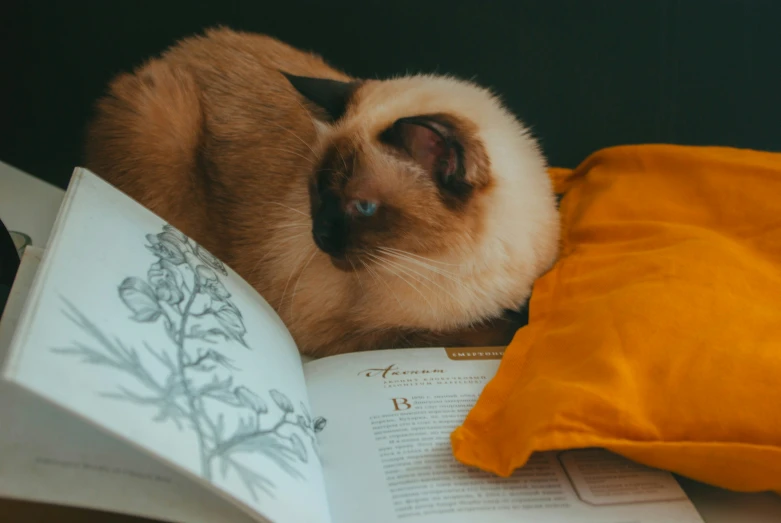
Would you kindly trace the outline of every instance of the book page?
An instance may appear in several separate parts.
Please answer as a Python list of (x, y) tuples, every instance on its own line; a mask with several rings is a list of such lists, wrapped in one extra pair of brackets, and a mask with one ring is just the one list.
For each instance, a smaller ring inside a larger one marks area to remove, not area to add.
[(294, 342), (276, 313), (246, 282), (200, 246), (113, 187), (86, 170), (76, 171), (11, 344), (4, 377), (158, 460), (231, 501), (251, 515), (279, 522), (330, 521), (318, 452), (315, 421), (311, 416), (300, 358)]
[[(0, 498), (9, 498), (110, 511), (174, 522), (211, 523), (215, 521), (250, 522), (252, 518), (216, 495), (204, 495), (204, 489), (145, 454), (126, 445), (47, 402), (8, 382), (0, 381)], [(4, 356), (42, 256), (42, 249), (28, 247), (24, 253), (11, 295), (0, 321), (0, 361)], [(0, 500), (0, 513), (4, 513), (5, 501)]]
[(304, 368), (314, 411), (327, 420), (328, 427), (321, 439), (325, 477), (334, 523), (391, 522), (426, 523), (492, 522), (697, 523), (703, 522), (671, 474), (642, 467), (605, 451), (589, 449), (535, 454), (526, 466), (507, 479), (461, 465), (451, 456), (450, 433), (462, 422), (489, 379), (496, 373), (503, 349), (492, 348), (458, 349), (433, 348), (369, 352), (330, 357), (307, 363)]

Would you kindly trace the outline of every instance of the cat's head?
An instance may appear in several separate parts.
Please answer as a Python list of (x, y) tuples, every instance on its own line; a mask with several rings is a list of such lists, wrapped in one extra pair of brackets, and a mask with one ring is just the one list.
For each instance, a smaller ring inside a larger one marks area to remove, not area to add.
[(450, 273), (481, 274), (488, 294), (507, 294), (500, 300), (505, 307), (516, 307), (527, 297), (532, 281), (551, 265), (557, 249), (558, 223), (555, 202), (544, 160), (534, 139), (489, 91), (470, 82), (439, 76), (410, 76), (393, 79), (346, 82), (285, 75), (310, 104), (320, 139), (318, 146), (319, 162), (310, 179), (312, 231), (316, 245), (341, 269), (350, 271), (381, 266), (404, 277), (404, 259), (431, 265), (431, 270), (458, 267)]

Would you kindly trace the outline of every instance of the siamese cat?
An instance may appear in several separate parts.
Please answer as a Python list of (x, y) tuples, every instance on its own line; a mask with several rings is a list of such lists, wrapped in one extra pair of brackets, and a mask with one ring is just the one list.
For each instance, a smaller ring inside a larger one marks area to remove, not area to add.
[(271, 37), (219, 28), (183, 40), (131, 73), (117, 76), (97, 104), (86, 142), (86, 166), (201, 244), (252, 284), (280, 315), (303, 354), (315, 357), (351, 351), (402, 347), (499, 345), (508, 343), (520, 325), (507, 310), (518, 310), (529, 297), (533, 282), (553, 265), (558, 252), (559, 224), (556, 203), (545, 160), (534, 138), (488, 89), (448, 76), (414, 75), (381, 80), (356, 79), (336, 69), (316, 55), (293, 48)]

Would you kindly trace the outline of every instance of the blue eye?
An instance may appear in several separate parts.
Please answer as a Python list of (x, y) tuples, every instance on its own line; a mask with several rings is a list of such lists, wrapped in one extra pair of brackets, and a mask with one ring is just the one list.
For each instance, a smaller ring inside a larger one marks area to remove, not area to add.
[(362, 200), (356, 200), (354, 204), (356, 210), (361, 214), (368, 217), (374, 215), (377, 209), (377, 204), (374, 202)]

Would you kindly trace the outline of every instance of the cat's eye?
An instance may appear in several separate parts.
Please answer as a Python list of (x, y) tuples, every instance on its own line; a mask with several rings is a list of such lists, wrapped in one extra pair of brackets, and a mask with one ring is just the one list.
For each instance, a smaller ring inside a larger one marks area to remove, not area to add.
[(353, 202), (353, 206), (356, 211), (362, 215), (368, 217), (373, 216), (376, 212), (378, 207), (376, 202), (369, 201), (365, 200), (357, 200)]

